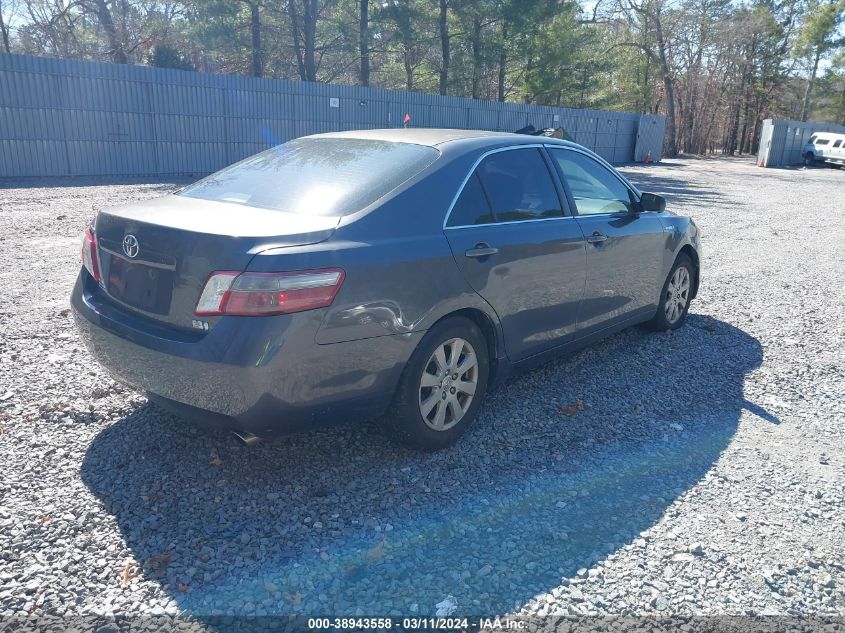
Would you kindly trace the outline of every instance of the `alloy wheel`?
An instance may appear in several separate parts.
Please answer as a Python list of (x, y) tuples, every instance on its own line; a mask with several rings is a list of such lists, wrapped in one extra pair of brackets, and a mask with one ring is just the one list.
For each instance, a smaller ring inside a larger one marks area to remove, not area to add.
[(437, 431), (445, 431), (455, 426), (465, 415), (473, 400), (478, 384), (479, 370), (477, 357), (473, 346), (467, 341), (461, 338), (452, 338), (439, 345), (433, 352), (422, 373), (419, 390), (419, 408), (423, 419), (428, 427)]
[(683, 314), (689, 300), (690, 286), (690, 274), (688, 269), (684, 266), (679, 266), (674, 272), (668, 284), (665, 297), (664, 310), (667, 321), (671, 324), (676, 323)]

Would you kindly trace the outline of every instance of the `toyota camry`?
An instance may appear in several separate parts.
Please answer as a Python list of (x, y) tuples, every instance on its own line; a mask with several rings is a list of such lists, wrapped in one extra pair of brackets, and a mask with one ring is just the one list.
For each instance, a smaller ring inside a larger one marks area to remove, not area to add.
[(77, 325), (90, 352), (119, 380), (148, 393), (152, 401), (182, 417), (233, 431), (246, 442), (342, 420), (380, 419), (396, 439), (429, 451), (451, 445), (473, 423), (486, 392), (512, 374), (638, 323), (662, 331), (681, 327), (699, 287), (700, 237), (694, 221), (666, 210), (663, 197), (641, 192), (595, 153), (568, 141), (503, 133), (426, 129), (392, 129), (324, 134), (296, 139), (246, 159), (170, 195), (101, 211), (83, 236), (81, 269), (71, 298)]

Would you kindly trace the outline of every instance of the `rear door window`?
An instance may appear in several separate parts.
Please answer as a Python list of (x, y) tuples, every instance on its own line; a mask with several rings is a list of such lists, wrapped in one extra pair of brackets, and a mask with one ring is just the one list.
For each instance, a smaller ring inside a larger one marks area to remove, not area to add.
[(454, 205), (448, 219), (447, 226), (452, 227), (494, 223), (495, 219), (492, 213), (484, 191), (479, 180), (477, 172), (473, 172)]
[(583, 153), (569, 150), (549, 148), (549, 152), (567, 183), (576, 204), (578, 215), (591, 215), (613, 213), (627, 213), (632, 211), (634, 199), (629, 189), (612, 172), (596, 161)]
[(520, 148), (496, 152), (486, 157), (478, 166), (477, 173), (497, 222), (521, 221), (561, 217), (563, 213), (561, 203), (545, 161), (537, 148)]
[(836, 140), (832, 147), (835, 148), (837, 148), (841, 146), (842, 142), (841, 138), (840, 140)]

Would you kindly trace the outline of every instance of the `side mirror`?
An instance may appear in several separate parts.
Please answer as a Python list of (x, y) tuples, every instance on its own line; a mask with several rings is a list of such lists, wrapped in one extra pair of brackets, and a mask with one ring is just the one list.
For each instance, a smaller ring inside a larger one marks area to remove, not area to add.
[(665, 198), (659, 195), (650, 193), (642, 193), (640, 200), (640, 206), (642, 211), (651, 212), (661, 212), (665, 210), (666, 206), (666, 202)]

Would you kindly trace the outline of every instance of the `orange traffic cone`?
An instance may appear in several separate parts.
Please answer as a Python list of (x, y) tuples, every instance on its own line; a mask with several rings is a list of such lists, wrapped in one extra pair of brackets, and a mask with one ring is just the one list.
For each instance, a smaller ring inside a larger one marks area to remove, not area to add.
[(646, 155), (644, 159), (644, 163), (646, 164), (650, 164), (653, 162), (650, 150), (649, 150)]

